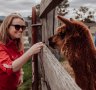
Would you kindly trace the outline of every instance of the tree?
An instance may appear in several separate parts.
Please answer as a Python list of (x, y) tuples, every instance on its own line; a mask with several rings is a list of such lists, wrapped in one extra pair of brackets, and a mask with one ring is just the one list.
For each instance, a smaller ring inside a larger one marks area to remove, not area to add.
[(63, 1), (61, 4), (59, 4), (57, 8), (57, 12), (58, 14), (63, 16), (67, 14), (68, 14), (68, 10), (67, 9), (69, 6), (68, 0)]
[(78, 9), (74, 9), (75, 13), (76, 14), (75, 19), (82, 20), (84, 20), (82, 19), (86, 17), (86, 15), (87, 11), (88, 13), (89, 8), (82, 6)]
[(84, 13), (85, 14), (89, 9), (89, 8), (82, 6), (79, 8), (79, 11)]
[[(35, 6), (36, 10), (36, 14), (38, 18), (39, 17), (40, 11), (40, 4), (39, 4)], [(31, 15), (27, 17), (29, 21), (30, 20), (32, 19), (32, 15)]]
[(95, 10), (93, 10), (93, 11), (88, 8), (89, 7), (82, 6), (78, 9), (74, 9), (76, 15), (75, 18), (76, 19), (86, 22), (94, 22), (94, 18)]

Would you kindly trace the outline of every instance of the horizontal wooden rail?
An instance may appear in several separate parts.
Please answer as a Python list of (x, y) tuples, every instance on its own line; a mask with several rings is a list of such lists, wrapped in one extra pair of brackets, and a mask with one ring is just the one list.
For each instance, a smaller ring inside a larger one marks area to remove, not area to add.
[(63, 1), (65, 0), (41, 0), (40, 9), (40, 16), (41, 18), (46, 15), (58, 5)]
[(39, 64), (41, 62), (43, 62), (43, 70), (40, 70), (44, 72), (42, 72), (44, 77), (41, 77), (45, 79), (43, 79), (46, 83), (47, 87), (50, 87), (50, 89), (44, 89), (45, 87), (46, 86), (42, 85), (42, 90), (81, 90), (77, 85), (73, 79), (71, 77), (60, 63), (51, 52), (46, 46), (44, 46), (42, 56), (43, 54), (42, 60), (39, 60)]

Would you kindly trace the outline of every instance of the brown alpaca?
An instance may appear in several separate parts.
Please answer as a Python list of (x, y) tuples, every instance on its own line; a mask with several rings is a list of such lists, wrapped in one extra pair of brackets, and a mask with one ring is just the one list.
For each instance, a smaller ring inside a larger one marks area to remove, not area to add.
[(71, 20), (71, 21), (60, 16), (57, 16), (58, 19), (63, 22), (63, 25), (61, 26), (57, 29), (57, 33), (51, 37), (49, 39), (49, 45), (54, 48), (58, 48), (61, 52), (68, 60), (70, 65), (73, 69), (75, 74), (75, 80), (79, 87), (81, 87), (82, 90), (96, 90), (96, 50), (94, 44), (92, 40), (92, 37), (89, 30), (86, 25), (85, 25), (82, 23), (78, 21)]

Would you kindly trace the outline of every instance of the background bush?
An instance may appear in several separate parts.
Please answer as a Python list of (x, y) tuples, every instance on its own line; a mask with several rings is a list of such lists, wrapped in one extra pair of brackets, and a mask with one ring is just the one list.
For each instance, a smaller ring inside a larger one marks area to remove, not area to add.
[(23, 67), (24, 72), (23, 83), (18, 89), (19, 90), (31, 90), (32, 86), (32, 64), (30, 59)]

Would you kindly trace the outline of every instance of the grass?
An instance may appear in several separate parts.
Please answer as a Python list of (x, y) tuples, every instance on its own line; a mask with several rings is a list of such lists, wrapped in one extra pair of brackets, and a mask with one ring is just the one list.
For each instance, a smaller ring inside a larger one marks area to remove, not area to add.
[(24, 72), (23, 83), (18, 89), (19, 90), (31, 90), (32, 84), (32, 67), (31, 60), (29, 60), (23, 67)]

